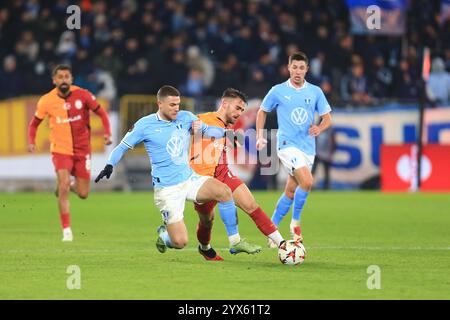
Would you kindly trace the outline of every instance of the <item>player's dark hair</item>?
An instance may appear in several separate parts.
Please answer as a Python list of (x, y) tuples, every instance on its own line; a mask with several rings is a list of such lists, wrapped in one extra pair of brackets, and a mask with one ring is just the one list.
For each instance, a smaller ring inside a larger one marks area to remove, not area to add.
[(300, 51), (294, 53), (290, 56), (289, 57), (289, 64), (293, 63), (291, 62), (294, 61), (303, 61), (307, 64), (305, 65), (309, 65), (309, 60), (305, 53), (304, 53)]
[(157, 99), (160, 100), (161, 100), (167, 97), (172, 96), (178, 97), (180, 96), (180, 92), (175, 87), (167, 85), (164, 85), (158, 90), (157, 95)]
[(60, 64), (58, 65), (54, 68), (52, 72), (52, 76), (55, 76), (58, 71), (61, 70), (68, 70), (71, 74), (72, 72), (72, 70), (70, 66), (65, 64)]
[(228, 88), (223, 92), (222, 97), (223, 98), (240, 98), (246, 105), (247, 103), (247, 96), (242, 91), (232, 88)]

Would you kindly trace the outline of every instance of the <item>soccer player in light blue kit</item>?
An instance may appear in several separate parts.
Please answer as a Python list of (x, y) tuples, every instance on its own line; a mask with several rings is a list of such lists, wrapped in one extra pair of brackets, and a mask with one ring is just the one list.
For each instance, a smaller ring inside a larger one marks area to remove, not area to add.
[[(305, 81), (305, 76), (308, 70), (308, 57), (302, 52), (296, 52), (289, 57), (288, 69), (291, 77), (286, 81), (272, 87), (263, 100), (257, 114), (256, 124), (257, 136), (256, 148), (261, 151), (268, 142), (264, 137), (264, 127), (267, 113), (276, 109), (278, 120), (277, 145), (277, 154), (282, 163), (288, 171), (289, 175), (284, 192), (279, 199), (272, 218), (273, 223), (277, 226), (290, 209), (293, 201), (294, 206), (290, 228), (291, 234), (294, 240), (303, 241), (300, 225), (300, 219), (301, 213), (313, 184), (313, 178), (311, 171), (315, 156), (315, 137), (331, 126), (331, 108), (322, 90), (317, 86)], [(319, 125), (314, 125), (314, 117), (316, 111), (321, 119)], [(269, 246), (274, 246), (269, 240)]]
[[(157, 100), (159, 111), (139, 119), (134, 126), (124, 137), (119, 145), (112, 151), (105, 167), (100, 173), (95, 182), (105, 177), (109, 178), (115, 165), (117, 164), (125, 153), (142, 141), (151, 160), (152, 174), (152, 180), (154, 187), (154, 200), (162, 215), (164, 224), (158, 228), (158, 238), (156, 244), (157, 249), (162, 253), (169, 248), (181, 249), (187, 245), (188, 237), (183, 215), (186, 200), (202, 203), (214, 200), (219, 202), (218, 206), (220, 214), (226, 228), (230, 243), (230, 253), (237, 253), (241, 252), (254, 253), (259, 252), (261, 247), (246, 242), (240, 238), (237, 225), (237, 213), (230, 188), (216, 179), (194, 173), (189, 164), (188, 160), (191, 133), (200, 131), (206, 135), (212, 137), (221, 138), (226, 134), (226, 129), (205, 125), (195, 115), (187, 111), (180, 111), (180, 93), (176, 88), (169, 86), (164, 86), (157, 92)], [(214, 249), (209, 246), (209, 248), (199, 248), (205, 254), (213, 258), (217, 255)]]

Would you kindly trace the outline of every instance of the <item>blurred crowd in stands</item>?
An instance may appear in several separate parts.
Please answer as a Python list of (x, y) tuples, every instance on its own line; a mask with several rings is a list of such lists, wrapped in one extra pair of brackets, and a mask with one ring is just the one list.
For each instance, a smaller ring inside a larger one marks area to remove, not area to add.
[(81, 11), (81, 30), (69, 30), (66, 25), (67, 8), (74, 1), (62, 0), (13, 0), (0, 2), (0, 99), (28, 94), (42, 94), (51, 88), (50, 71), (57, 63), (69, 63), (73, 69), (76, 83), (107, 99), (113, 99), (124, 94), (154, 94), (161, 85), (170, 84), (180, 88), (183, 95), (194, 97), (220, 95), (226, 87), (236, 87), (252, 97), (263, 97), (271, 86), (288, 78), (286, 66), (288, 55), (300, 49), (310, 57), (310, 69), (307, 80), (321, 87), (333, 104), (371, 104), (384, 99), (395, 99), (417, 101), (420, 93), (421, 63), (423, 46), (429, 46), (432, 54), (432, 71), (427, 91), (430, 101), (437, 103), (448, 102), (450, 94), (450, 20), (444, 23), (439, 20), (440, 1), (419, 0), (410, 2), (407, 17), (406, 33), (403, 37), (373, 36), (357, 36), (350, 33), (349, 11), (344, 0), (258, 0), (238, 1), (216, 0), (141, 1), (135, 0), (78, 0)]

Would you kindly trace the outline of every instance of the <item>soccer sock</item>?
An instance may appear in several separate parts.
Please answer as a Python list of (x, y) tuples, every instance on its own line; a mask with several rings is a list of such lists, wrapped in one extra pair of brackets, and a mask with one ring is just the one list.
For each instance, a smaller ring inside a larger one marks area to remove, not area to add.
[(266, 236), (276, 231), (278, 229), (277, 228), (272, 221), (264, 212), (259, 206), (256, 210), (249, 214), (252, 219), (255, 223), (259, 230)]
[(278, 230), (277, 230), (267, 236), (277, 245), (278, 247), (283, 240), (284, 242), (284, 239)]
[(211, 249), (211, 245), (209, 244), (206, 245), (200, 244), (200, 249), (203, 251), (209, 251), (207, 250)]
[(307, 198), (309, 194), (309, 192), (307, 192), (298, 187), (297, 186), (294, 196), (294, 205), (291, 223), (290, 225), (291, 229), (295, 226), (298, 226), (300, 221), (301, 213)]
[(293, 201), (294, 200), (287, 197), (284, 192), (283, 193), (279, 199), (275, 210), (271, 219), (275, 225), (276, 226), (278, 226), (281, 221), (288, 212), (289, 211)]
[(174, 248), (171, 242), (170, 236), (169, 235), (167, 231), (167, 230), (165, 231), (160, 235), (163, 240), (165, 244), (168, 248)]
[(209, 246), (211, 238), (212, 222), (209, 227), (206, 225), (200, 220), (197, 226), (197, 238), (200, 244), (202, 249), (205, 250), (210, 249), (206, 246)]
[(60, 218), (63, 229), (71, 227), (70, 226), (70, 213), (68, 212), (66, 213), (60, 213)]
[(233, 200), (223, 202), (219, 202), (218, 207), (221, 218), (225, 226), (228, 237), (231, 245), (236, 244), (240, 242), (240, 237), (238, 232), (237, 217), (237, 210)]

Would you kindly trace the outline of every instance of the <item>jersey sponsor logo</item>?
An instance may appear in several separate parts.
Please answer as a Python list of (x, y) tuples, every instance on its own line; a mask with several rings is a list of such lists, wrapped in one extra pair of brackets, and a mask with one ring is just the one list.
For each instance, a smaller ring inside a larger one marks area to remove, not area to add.
[(184, 147), (184, 139), (180, 136), (174, 136), (170, 138), (170, 139), (167, 143), (166, 147), (166, 151), (173, 157), (178, 157), (182, 154)]
[(77, 100), (76, 99), (75, 104), (76, 109), (80, 110), (81, 108), (82, 110), (83, 104), (81, 100)]
[(301, 125), (305, 123), (308, 119), (308, 115), (306, 110), (300, 107), (295, 109), (294, 109), (291, 114), (291, 121), (297, 125)]
[(56, 118), (56, 123), (59, 124), (64, 124), (81, 120), (82, 119), (81, 115), (76, 115), (78, 116), (71, 117), (64, 119), (58, 116)]

